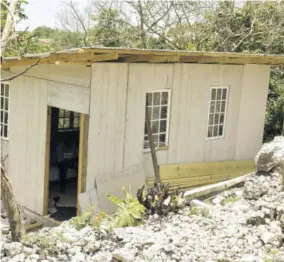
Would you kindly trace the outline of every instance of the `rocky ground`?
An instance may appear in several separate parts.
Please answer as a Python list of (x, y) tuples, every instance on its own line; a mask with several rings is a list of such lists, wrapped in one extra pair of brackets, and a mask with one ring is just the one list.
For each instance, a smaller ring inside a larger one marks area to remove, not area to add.
[(283, 179), (283, 161), (277, 162), (268, 168), (262, 163), (266, 161), (262, 155), (257, 156), (258, 171), (248, 179), (242, 187), (236, 187), (223, 192), (211, 200), (201, 201), (197, 200), (191, 201), (191, 205), (180, 210), (176, 214), (172, 213), (162, 218), (157, 215), (148, 217), (143, 225), (136, 227), (119, 228), (112, 233), (107, 233), (102, 230), (95, 230), (88, 226), (79, 231), (67, 221), (55, 228), (44, 228), (37, 232), (28, 234), (24, 244), (11, 242), (9, 234), (3, 235), (0, 245), (1, 249), (1, 261), (100, 261), (111, 261), (136, 262), (149, 261), (153, 262), (178, 261), (188, 262), (193, 261), (208, 262), (212, 261), (273, 262), (284, 261), (284, 202)]

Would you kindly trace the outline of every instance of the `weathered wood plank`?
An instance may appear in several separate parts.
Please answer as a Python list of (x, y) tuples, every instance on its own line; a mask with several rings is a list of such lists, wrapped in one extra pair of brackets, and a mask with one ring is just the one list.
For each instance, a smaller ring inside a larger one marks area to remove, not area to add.
[[(212, 184), (230, 179), (235, 178), (250, 172), (254, 170), (254, 160), (245, 160), (243, 161), (226, 161), (220, 162), (198, 163), (181, 164), (173, 165), (161, 165), (160, 168), (161, 175), (161, 179), (163, 183), (169, 184), (171, 190), (176, 187), (178, 187), (182, 190), (200, 186)], [(149, 185), (153, 185), (153, 180), (148, 178), (147, 183)]]

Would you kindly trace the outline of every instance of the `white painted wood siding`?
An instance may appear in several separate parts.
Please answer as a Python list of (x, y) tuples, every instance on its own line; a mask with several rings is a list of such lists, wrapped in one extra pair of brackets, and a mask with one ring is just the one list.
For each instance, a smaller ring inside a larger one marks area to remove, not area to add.
[[(174, 82), (172, 93), (172, 102), (170, 128), (170, 134), (168, 163), (181, 163), (192, 162), (232, 160), (235, 158), (236, 136), (236, 132), (238, 123), (239, 105), (243, 74), (243, 66), (233, 65), (217, 65), (195, 64), (175, 64)], [(207, 130), (208, 112), (210, 97), (210, 85), (229, 86), (229, 98), (228, 103), (225, 135), (223, 139), (207, 140)]]
[[(25, 75), (25, 76), (42, 79), (73, 85), (77, 86), (86, 87), (90, 88), (91, 72), (91, 68), (84, 65), (51, 65), (45, 64), (47, 65), (38, 65), (29, 70)], [(11, 73), (17, 73), (22, 71), (26, 67), (16, 67), (11, 69)]]
[(90, 88), (75, 86), (62, 83), (60, 83), (52, 81), (48, 81), (48, 105), (51, 106), (82, 113), (87, 114), (89, 114), (89, 106)]
[(45, 163), (45, 147), (46, 133), (47, 111), (47, 81), (23, 77), (19, 77), (11, 82), (10, 89), (10, 109), (9, 122), (10, 126), (9, 131), (9, 176), (11, 179), (14, 192), (19, 203), (37, 213), (42, 214), (43, 210), (44, 171)]
[(127, 75), (128, 65), (126, 64), (112, 63), (98, 63), (93, 65), (90, 107), (89, 130), (88, 153), (87, 176), (87, 189), (94, 188), (95, 177), (101, 175), (108, 173), (112, 173), (123, 169), (123, 164), (125, 132), (125, 114), (127, 82)]
[[(102, 151), (90, 154), (98, 159), (97, 164), (88, 164), (93, 167), (88, 169), (88, 175), (92, 188), (95, 173), (99, 175), (105, 172), (116, 172), (132, 166), (142, 164), (147, 178), (154, 175), (150, 153), (143, 152), (145, 105), (146, 91), (166, 89), (171, 89), (171, 107), (169, 131), (169, 146), (167, 150), (157, 152), (159, 164), (220, 161), (239, 159), (252, 159), (261, 144), (264, 121), (269, 72), (269, 66), (189, 64), (133, 64), (128, 65), (102, 64), (97, 64), (93, 66), (91, 116), (98, 118), (92, 120), (91, 135), (97, 138), (90, 138), (89, 153), (96, 146), (94, 140)], [(210, 96), (210, 86), (229, 86), (229, 91), (225, 133), (223, 138), (212, 140), (207, 140), (208, 115)], [(255, 96), (261, 99), (254, 99), (254, 106), (257, 110), (246, 116), (246, 112), (250, 107), (249, 101)], [(115, 98), (118, 87), (122, 91), (123, 98), (119, 96), (121, 103), (117, 103), (113, 96), (109, 94), (111, 88)], [(107, 141), (112, 141), (118, 124), (121, 128), (118, 134), (119, 139), (113, 144)], [(114, 112), (126, 112), (121, 118), (115, 119)], [(250, 149), (246, 150), (248, 143), (243, 141), (243, 137), (250, 139)], [(256, 112), (257, 123), (251, 121)], [(256, 131), (257, 135), (253, 139), (251, 138)], [(125, 127), (120, 124), (125, 121)], [(118, 77), (118, 84), (114, 83)], [(126, 135), (122, 138), (123, 131)], [(123, 148), (122, 154), (119, 148)], [(93, 175), (89, 173), (93, 169)], [(105, 152), (109, 152), (108, 156)]]
[(244, 73), (240, 103), (240, 111), (238, 121), (236, 144), (236, 152), (235, 159), (239, 160), (246, 159), (252, 159), (256, 155), (262, 144), (264, 128), (266, 105), (267, 101), (269, 77), (270, 77), (270, 66), (260, 65), (244, 65)]
[[(146, 94), (149, 91), (167, 89), (171, 90), (173, 85), (173, 72), (174, 64), (129, 64), (128, 90), (127, 103), (127, 114), (126, 131), (124, 153), (124, 167), (128, 167), (132, 165), (136, 165), (142, 162), (147, 162), (150, 155), (150, 153), (144, 153), (143, 147), (144, 145), (144, 137)], [(157, 156), (160, 164), (167, 162), (167, 151), (162, 153), (158, 152)]]

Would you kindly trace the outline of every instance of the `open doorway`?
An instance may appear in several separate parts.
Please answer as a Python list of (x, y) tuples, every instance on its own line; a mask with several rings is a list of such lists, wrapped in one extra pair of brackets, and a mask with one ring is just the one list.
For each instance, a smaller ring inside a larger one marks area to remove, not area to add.
[(79, 163), (80, 128), (80, 113), (70, 111), (54, 107), (50, 107), (50, 132), (49, 151), (48, 198), (48, 216), (56, 220), (61, 221), (69, 219), (77, 215), (77, 210), (78, 183)]

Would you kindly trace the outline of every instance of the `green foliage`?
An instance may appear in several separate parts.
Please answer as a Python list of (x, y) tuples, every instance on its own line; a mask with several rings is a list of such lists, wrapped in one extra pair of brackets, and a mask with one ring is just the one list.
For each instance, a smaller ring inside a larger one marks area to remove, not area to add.
[(101, 226), (105, 228), (109, 231), (113, 230), (115, 228), (140, 225), (139, 224), (143, 221), (145, 211), (145, 207), (139, 203), (139, 202), (136, 198), (134, 199), (131, 194), (128, 193), (124, 187), (123, 188), (122, 190), (126, 198), (123, 200), (121, 200), (113, 196), (109, 195), (107, 196), (109, 200), (117, 206), (117, 211), (112, 215), (108, 217), (101, 221)]
[[(28, 19), (24, 11), (24, 5), (28, 3), (27, 0), (19, 0), (17, 4), (15, 15), (16, 18), (20, 20)], [(8, 12), (7, 7), (9, 5), (7, 0), (2, 0), (1, 3), (1, 34), (5, 26)]]
[(278, 70), (279, 71), (273, 70), (271, 73), (270, 84), (267, 107), (264, 134), (264, 142), (268, 142), (274, 138), (275, 136), (283, 134), (284, 122), (284, 71)]
[(74, 218), (70, 221), (71, 224), (75, 226), (77, 230), (79, 230), (83, 228), (88, 225), (89, 225), (93, 226), (95, 222), (95, 218), (94, 213), (95, 207), (89, 207), (89, 210)]
[(192, 207), (190, 211), (189, 216), (194, 216), (192, 215), (201, 216), (206, 218), (210, 218), (210, 212), (208, 208), (200, 207)]

